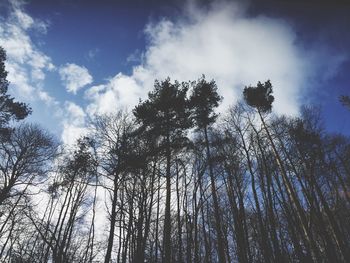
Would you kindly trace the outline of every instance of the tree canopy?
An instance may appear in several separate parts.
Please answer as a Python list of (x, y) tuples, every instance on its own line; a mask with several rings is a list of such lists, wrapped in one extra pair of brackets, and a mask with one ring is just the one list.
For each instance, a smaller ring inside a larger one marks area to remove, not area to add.
[(176, 81), (173, 84), (168, 77), (165, 81), (160, 81), (156, 80), (154, 86), (154, 90), (149, 93), (148, 99), (142, 102), (142, 101), (134, 108), (133, 112), (137, 122), (141, 124), (141, 128), (153, 136), (159, 137), (161, 146), (165, 148), (165, 144), (172, 142), (172, 147), (182, 147), (185, 137), (184, 137), (186, 130), (192, 126), (190, 118), (189, 119), (190, 113), (188, 109), (188, 103), (186, 98), (186, 94), (188, 90), (188, 85), (185, 83), (180, 83)]
[(8, 89), (9, 83), (7, 79), (7, 72), (5, 68), (6, 54), (5, 50), (0, 46), (0, 135), (7, 134), (10, 130), (8, 127), (8, 123), (12, 120), (17, 120), (15, 121), (21, 120), (27, 117), (31, 113), (31, 109), (27, 104), (20, 102), (16, 102), (13, 97), (8, 94)]
[(270, 81), (271, 80), (269, 80), (264, 83), (259, 82), (258, 81), (257, 86), (251, 86), (245, 87), (243, 93), (244, 99), (247, 103), (249, 105), (252, 107), (257, 108), (258, 111), (263, 112), (270, 112), (272, 108), (272, 104), (274, 100), (274, 96), (272, 94), (272, 85)]
[(192, 93), (190, 97), (190, 106), (192, 110), (192, 114), (196, 124), (197, 128), (201, 129), (208, 126), (210, 124), (215, 122), (217, 115), (213, 110), (218, 107), (220, 102), (222, 99), (217, 91), (217, 86), (214, 80), (212, 80), (209, 82), (205, 80), (204, 74), (200, 79), (191, 83), (192, 89)]

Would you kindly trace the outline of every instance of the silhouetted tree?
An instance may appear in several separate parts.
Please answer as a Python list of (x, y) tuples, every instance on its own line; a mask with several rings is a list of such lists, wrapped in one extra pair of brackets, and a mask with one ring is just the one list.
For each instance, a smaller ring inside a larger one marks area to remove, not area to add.
[(252, 107), (256, 108), (260, 113), (270, 112), (272, 108), (272, 104), (274, 100), (274, 96), (272, 94), (272, 85), (270, 81), (269, 80), (264, 83), (264, 84), (259, 81), (256, 87), (248, 86), (250, 87), (245, 87), (243, 92), (244, 98), (247, 104)]
[(218, 257), (220, 263), (226, 262), (224, 239), (222, 231), (222, 226), (220, 216), (220, 211), (218, 199), (217, 194), (217, 189), (213, 172), (213, 167), (210, 149), (208, 134), (208, 129), (210, 125), (214, 123), (217, 117), (217, 114), (215, 114), (214, 110), (219, 104), (221, 98), (217, 92), (217, 86), (214, 80), (210, 82), (206, 81), (204, 76), (197, 81), (192, 83), (193, 89), (190, 99), (190, 105), (192, 110), (192, 114), (197, 130), (198, 130), (204, 133), (204, 141), (206, 148), (207, 161), (208, 161), (209, 174), (211, 183), (211, 191), (213, 199), (215, 216), (215, 225), (217, 236)]
[(1, 185), (0, 190), (0, 206), (9, 198), (19, 195), (22, 191), (21, 187), (25, 186), (29, 184), (34, 184), (36, 180), (43, 177), (47, 168), (46, 164), (55, 157), (56, 144), (50, 135), (35, 125), (24, 124), (20, 126), (11, 134), (9, 139), (0, 143), (0, 171), (1, 169), (0, 181)]
[(5, 136), (9, 134), (10, 130), (8, 123), (12, 120), (21, 120), (28, 116), (31, 113), (31, 109), (24, 103), (14, 101), (14, 98), (7, 94), (9, 83), (7, 79), (7, 72), (5, 68), (6, 54), (5, 50), (0, 46), (0, 136)]
[[(0, 140), (0, 234), (1, 238), (8, 235), (13, 231), (20, 233), (17, 227), (14, 228), (14, 223), (21, 227), (24, 221), (24, 216), (30, 206), (27, 205), (32, 195), (34, 195), (36, 187), (40, 187), (46, 179), (51, 169), (51, 163), (56, 156), (57, 145), (51, 136), (36, 125), (22, 124), (9, 134), (7, 140)], [(15, 242), (19, 242), (14, 237), (8, 236)], [(5, 242), (3, 250), (7, 246)], [(7, 253), (13, 249), (10, 247)]]
[(164, 81), (155, 81), (155, 87), (154, 91), (150, 92), (147, 100), (137, 105), (133, 111), (136, 118), (137, 122), (141, 124), (141, 128), (144, 132), (152, 134), (158, 138), (160, 151), (163, 152), (166, 158), (166, 201), (165, 208), (164, 231), (163, 248), (164, 252), (163, 257), (163, 262), (171, 262), (171, 216), (170, 212), (171, 196), (171, 163), (173, 152), (182, 148), (187, 140), (185, 136), (187, 130), (191, 125), (187, 104), (186, 95), (188, 87), (185, 83), (180, 84), (176, 81), (172, 84), (169, 78)]

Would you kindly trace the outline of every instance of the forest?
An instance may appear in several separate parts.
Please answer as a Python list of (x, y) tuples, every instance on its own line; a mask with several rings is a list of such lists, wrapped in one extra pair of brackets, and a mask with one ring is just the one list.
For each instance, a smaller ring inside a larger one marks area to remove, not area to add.
[[(303, 106), (298, 117), (273, 114), (273, 85), (269, 80), (242, 88), (241, 99), (225, 112), (218, 113), (217, 109), (223, 99), (214, 80), (206, 80), (205, 75), (194, 81), (182, 82), (168, 79), (155, 81), (153, 90), (129, 112), (116, 109), (115, 114), (96, 116), (89, 124), (89, 134), (79, 139), (73, 148), (63, 145), (49, 132), (37, 125), (24, 121), (31, 112), (29, 105), (17, 101), (8, 94), (9, 83), (5, 66), (6, 56), (5, 50), (0, 48), (0, 262), (123, 262), (220, 262), (350, 262), (350, 139), (344, 135), (328, 133), (324, 127), (319, 107)], [(350, 99), (345, 95), (338, 102), (350, 108)]]

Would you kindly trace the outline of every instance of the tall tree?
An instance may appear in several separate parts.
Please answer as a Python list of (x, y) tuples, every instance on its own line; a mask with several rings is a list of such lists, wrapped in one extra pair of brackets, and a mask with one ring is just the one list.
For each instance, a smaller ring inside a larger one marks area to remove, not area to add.
[(166, 195), (165, 214), (164, 227), (163, 250), (163, 262), (172, 262), (171, 251), (171, 213), (170, 209), (171, 199), (171, 162), (174, 152), (182, 148), (187, 141), (186, 134), (186, 130), (191, 127), (191, 123), (187, 103), (186, 94), (188, 89), (188, 85), (175, 81), (173, 84), (168, 77), (165, 81), (155, 81), (154, 90), (149, 93), (147, 100), (136, 106), (133, 112), (143, 131), (152, 134), (158, 138), (159, 142), (159, 151), (165, 155), (166, 161)]
[[(57, 145), (51, 136), (37, 126), (34, 125), (22, 124), (9, 134), (8, 140), (0, 140), (0, 223), (0, 237), (4, 235), (14, 239), (11, 235), (13, 228), (13, 222), (20, 221), (16, 220), (11, 223), (11, 219), (15, 219), (16, 215), (22, 215), (18, 218), (21, 222), (24, 218), (23, 216), (27, 211), (27, 203), (36, 191), (37, 187), (41, 187), (51, 169), (51, 163), (56, 155)], [(8, 233), (8, 228), (12, 230)]]
[(218, 115), (213, 111), (218, 106), (221, 99), (217, 91), (217, 86), (214, 80), (207, 82), (204, 75), (197, 81), (192, 83), (193, 89), (190, 99), (190, 105), (192, 109), (192, 116), (194, 120), (197, 130), (204, 133), (204, 141), (206, 149), (206, 153), (209, 171), (209, 175), (211, 183), (211, 191), (213, 200), (214, 208), (215, 225), (217, 236), (218, 257), (220, 263), (226, 262), (225, 251), (225, 244), (223, 235), (222, 230), (219, 205), (217, 193), (217, 189), (214, 176), (213, 167), (210, 149), (210, 145), (208, 135), (208, 129), (215, 121)]
[(110, 192), (111, 203), (109, 235), (108, 238), (107, 249), (104, 262), (109, 263), (112, 257), (112, 251), (114, 242), (115, 230), (117, 226), (117, 215), (118, 217), (117, 205), (121, 186), (124, 182), (126, 174), (130, 166), (130, 162), (129, 155), (131, 146), (131, 142), (134, 139), (131, 137), (132, 129), (132, 123), (127, 115), (120, 111), (115, 115), (97, 117), (94, 121), (95, 135), (96, 144), (99, 149), (100, 155), (99, 161), (104, 175), (112, 181), (111, 185), (105, 185)]
[(286, 187), (287, 193), (292, 203), (296, 209), (298, 219), (300, 222), (304, 236), (307, 242), (311, 249), (313, 255), (316, 260), (320, 260), (320, 255), (319, 250), (312, 236), (312, 232), (309, 229), (306, 216), (301, 204), (301, 202), (298, 197), (296, 189), (293, 186), (292, 181), (288, 177), (287, 171), (280, 155), (275, 144), (269, 129), (263, 116), (266, 112), (267, 113), (271, 112), (272, 108), (272, 104), (274, 100), (274, 96), (272, 94), (272, 85), (269, 80), (264, 83), (258, 82), (256, 87), (249, 86), (244, 88), (243, 94), (245, 100), (248, 105), (256, 109), (269, 141), (273, 150), (274, 155), (277, 163), (281, 171), (282, 181)]

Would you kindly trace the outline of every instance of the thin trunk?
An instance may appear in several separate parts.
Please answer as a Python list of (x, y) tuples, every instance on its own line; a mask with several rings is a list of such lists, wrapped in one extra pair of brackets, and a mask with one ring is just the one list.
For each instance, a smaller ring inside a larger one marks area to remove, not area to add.
[(258, 111), (260, 119), (267, 134), (268, 138), (270, 142), (278, 165), (281, 171), (282, 176), (282, 180), (286, 187), (289, 196), (295, 206), (297, 211), (297, 215), (301, 223), (302, 228), (306, 239), (308, 243), (309, 243), (311, 247), (311, 251), (316, 261), (321, 261), (321, 258), (319, 250), (310, 230), (307, 225), (307, 222), (305, 214), (292, 185), (288, 178), (287, 173), (285, 169), (282, 161), (279, 155), (270, 133), (262, 116), (260, 111)]
[(164, 253), (163, 258), (163, 263), (168, 263), (172, 262), (171, 251), (172, 247), (171, 240), (171, 212), (170, 208), (171, 204), (171, 154), (170, 143), (169, 134), (167, 138), (166, 160), (166, 195), (165, 212), (164, 227), (163, 248)]
[(115, 175), (114, 180), (114, 185), (112, 201), (112, 208), (110, 222), (110, 229), (109, 233), (108, 244), (106, 253), (104, 263), (109, 263), (111, 260), (111, 256), (113, 244), (115, 227), (116, 221), (116, 208), (118, 196), (117, 197), (118, 192), (118, 188), (117, 181), (118, 180), (117, 175)]
[(180, 199), (179, 180), (179, 173), (178, 164), (176, 160), (176, 185), (177, 203), (177, 215), (178, 233), (178, 249), (179, 253), (177, 262), (181, 263), (183, 262), (182, 247), (182, 227), (181, 223), (180, 206)]
[(220, 213), (219, 204), (217, 196), (217, 190), (214, 177), (213, 168), (210, 151), (208, 135), (207, 131), (207, 127), (204, 127), (205, 143), (206, 147), (207, 159), (208, 163), (209, 173), (211, 184), (211, 189), (214, 206), (215, 225), (217, 237), (218, 260), (219, 263), (225, 263), (226, 261), (224, 240), (222, 232), (221, 225)]

